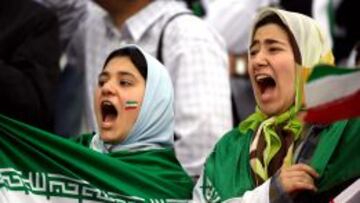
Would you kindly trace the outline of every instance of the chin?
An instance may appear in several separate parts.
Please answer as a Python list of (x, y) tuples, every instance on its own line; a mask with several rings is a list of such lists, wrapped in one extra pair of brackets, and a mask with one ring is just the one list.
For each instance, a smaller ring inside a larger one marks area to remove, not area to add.
[(100, 137), (102, 141), (103, 140), (105, 142), (114, 142), (115, 139), (112, 135), (114, 134), (110, 131), (101, 131)]
[(101, 140), (105, 141), (103, 142), (114, 143), (120, 143), (124, 140), (125, 136), (122, 135), (114, 136), (115, 134), (115, 132), (109, 131), (107, 132), (102, 132), (100, 136)]
[(259, 106), (260, 109), (262, 113), (263, 113), (269, 117), (278, 115), (282, 113), (283, 111), (279, 108), (274, 107), (270, 106)]

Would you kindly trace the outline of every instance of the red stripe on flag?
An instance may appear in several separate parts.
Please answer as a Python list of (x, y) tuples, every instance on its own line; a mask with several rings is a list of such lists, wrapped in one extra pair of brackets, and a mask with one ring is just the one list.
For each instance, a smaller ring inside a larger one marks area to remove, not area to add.
[(360, 116), (360, 91), (357, 91), (356, 93), (332, 102), (327, 103), (319, 106), (308, 109), (305, 118), (305, 122), (310, 123), (315, 123), (326, 124), (334, 122), (340, 120), (347, 119), (355, 117)]
[(128, 106), (124, 108), (126, 109), (124, 110), (132, 110), (137, 108), (137, 106)]

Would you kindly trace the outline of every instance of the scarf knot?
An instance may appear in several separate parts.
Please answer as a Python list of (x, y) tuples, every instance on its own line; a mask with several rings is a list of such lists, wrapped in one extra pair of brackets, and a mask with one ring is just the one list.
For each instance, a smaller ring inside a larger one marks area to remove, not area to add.
[(290, 146), (282, 164), (291, 165), (293, 146), (295, 141), (299, 139), (302, 128), (301, 122), (296, 118), (295, 107), (292, 107), (287, 111), (278, 116), (268, 117), (264, 114), (257, 108), (255, 113), (250, 116), (244, 121), (239, 125), (239, 129), (242, 134), (244, 134), (251, 130), (256, 133), (252, 144), (250, 148), (251, 151), (256, 151), (258, 141), (261, 134), (266, 144), (264, 151), (262, 152), (263, 158), (261, 162), (256, 156), (249, 161), (254, 172), (265, 181), (269, 178), (268, 175), (268, 168), (271, 161), (279, 151), (281, 149), (282, 145), (281, 139), (278, 134), (276, 130), (280, 128), (280, 130), (287, 132), (291, 135), (293, 141)]

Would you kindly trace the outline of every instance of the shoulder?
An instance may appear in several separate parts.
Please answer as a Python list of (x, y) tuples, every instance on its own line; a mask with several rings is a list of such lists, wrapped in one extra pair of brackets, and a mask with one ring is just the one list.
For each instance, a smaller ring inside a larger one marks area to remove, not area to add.
[(249, 133), (244, 134), (240, 132), (240, 130), (236, 127), (224, 134), (224, 135), (219, 141), (217, 144), (218, 145), (222, 145), (226, 144), (230, 142), (237, 141), (241, 141), (246, 139), (250, 137), (251, 137), (252, 134), (249, 130)]
[(210, 157), (221, 156), (226, 156), (235, 152), (240, 152), (248, 148), (246, 147), (251, 141), (252, 133), (250, 130), (248, 133), (244, 134), (240, 132), (238, 128), (234, 128), (225, 134), (216, 144)]
[(168, 27), (172, 32), (170, 31), (168, 32), (174, 35), (178, 34), (186, 37), (191, 39), (193, 38), (203, 40), (215, 40), (215, 42), (219, 43), (223, 43), (223, 42), (218, 33), (207, 23), (198, 17), (194, 15), (191, 14), (179, 16), (175, 19), (173, 21)]
[(39, 22), (49, 23), (53, 23), (56, 22), (57, 24), (57, 19), (56, 15), (53, 11), (41, 4), (33, 1), (26, 1), (26, 2), (22, 8), (22, 12), (25, 13), (27, 13), (31, 19), (36, 20)]
[(360, 131), (360, 118), (353, 118), (355, 119), (351, 119), (337, 122), (331, 125), (329, 129), (329, 133), (336, 134), (341, 134), (341, 142), (343, 142), (347, 145), (350, 146), (355, 144), (360, 144), (360, 135), (359, 137)]
[[(57, 19), (56, 14), (49, 9), (42, 5), (36, 2), (32, 1), (22, 0), (16, 1), (6, 1), (1, 5), (2, 7), (0, 16), (5, 18), (11, 19), (12, 24), (16, 24), (25, 27), (33, 26), (37, 24), (49, 23), (57, 23)], [(34, 29), (34, 27), (31, 28)]]
[(357, 134), (360, 133), (360, 118), (352, 118), (354, 119), (344, 120), (338, 121), (331, 124), (324, 129), (322, 133), (324, 135), (333, 134), (334, 136), (338, 134), (343, 134), (347, 136), (349, 136), (353, 134)]
[(77, 136), (71, 137), (70, 140), (72, 140), (72, 141), (82, 145), (82, 146), (89, 147), (91, 141), (94, 135), (94, 133), (85, 133), (87, 134), (82, 134)]
[(347, 124), (347, 128), (351, 128), (353, 130), (357, 130), (358, 133), (360, 130), (360, 117), (358, 118), (356, 118), (348, 120)]
[[(164, 14), (164, 24), (173, 16), (178, 15), (177, 17), (173, 18), (166, 28), (166, 35), (172, 38), (177, 38), (180, 40), (185, 39), (183, 40), (207, 41), (211, 41), (212, 43), (216, 43), (222, 46), (225, 44), (222, 39), (216, 30), (202, 19), (192, 14), (190, 10), (184, 8), (182, 9), (178, 9), (175, 11), (170, 11)], [(180, 14), (181, 13), (186, 13), (184, 14)]]

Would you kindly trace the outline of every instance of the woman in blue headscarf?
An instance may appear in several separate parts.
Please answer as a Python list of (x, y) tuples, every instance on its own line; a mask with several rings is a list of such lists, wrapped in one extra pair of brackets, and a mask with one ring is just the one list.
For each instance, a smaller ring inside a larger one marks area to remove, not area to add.
[[(173, 149), (174, 123), (173, 92), (171, 80), (165, 68), (155, 59), (136, 46), (130, 45), (114, 51), (109, 55), (99, 76), (98, 85), (95, 94), (95, 111), (99, 128), (98, 133), (82, 135), (76, 139), (77, 143), (61, 138), (19, 122), (0, 116), (0, 191), (0, 202), (37, 202), (43, 200), (49, 202), (75, 201), (118, 202), (122, 201), (139, 202), (184, 202), (191, 198), (193, 184), (191, 179), (185, 172), (177, 160)], [(37, 176), (43, 177), (47, 180), (39, 185)], [(17, 180), (16, 184), (12, 184), (10, 180)], [(23, 185), (19, 188), (18, 179)], [(10, 174), (11, 178), (7, 179)]]
[(138, 47), (132, 46), (113, 51), (106, 60), (104, 66), (103, 71), (99, 74), (98, 83), (95, 94), (95, 110), (99, 131), (93, 138), (91, 144), (91, 148), (105, 153), (131, 149), (132, 150), (136, 149), (169, 147), (173, 145), (174, 123), (173, 96), (173, 91), (170, 79), (166, 70), (159, 62), (149, 55), (142, 53)]

